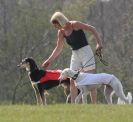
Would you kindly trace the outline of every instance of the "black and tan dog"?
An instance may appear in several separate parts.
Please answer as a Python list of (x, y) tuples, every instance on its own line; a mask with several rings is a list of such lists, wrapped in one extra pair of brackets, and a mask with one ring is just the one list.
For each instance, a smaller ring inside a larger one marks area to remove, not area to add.
[(66, 102), (68, 102), (70, 98), (70, 80), (68, 79), (65, 80), (60, 83), (60, 82), (58, 78), (55, 79), (54, 77), (56, 76), (52, 76), (52, 72), (51, 71), (51, 76), (48, 76), (48, 78), (46, 78), (48, 74), (49, 70), (42, 70), (38, 68), (34, 60), (32, 59), (34, 58), (26, 58), (24, 59), (23, 59), (21, 63), (18, 66), (21, 68), (25, 68), (27, 72), (28, 70), (28, 75), (30, 80), (36, 96), (37, 102), (37, 104), (42, 104), (46, 105), (47, 101), (46, 103), (46, 98), (45, 93), (46, 91), (52, 88), (60, 85), (64, 88), (64, 92), (67, 97)]

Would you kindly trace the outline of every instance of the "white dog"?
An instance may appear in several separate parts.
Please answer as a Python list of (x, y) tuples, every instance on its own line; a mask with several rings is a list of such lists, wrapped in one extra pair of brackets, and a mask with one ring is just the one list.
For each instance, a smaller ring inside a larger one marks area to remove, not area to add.
[(130, 91), (127, 96), (127, 98), (125, 95), (123, 91), (123, 88), (121, 83), (119, 79), (113, 75), (112, 74), (102, 73), (96, 74), (86, 73), (80, 72), (78, 75), (78, 72), (70, 69), (68, 68), (67, 68), (63, 70), (59, 78), (61, 80), (62, 80), (69, 77), (70, 78), (74, 78), (75, 75), (77, 75), (77, 78), (75, 79), (76, 83), (77, 84), (75, 84), (80, 91), (79, 95), (76, 97), (75, 102), (75, 103), (79, 103), (79, 102), (82, 96), (82, 101), (83, 103), (87, 103), (88, 88), (89, 90), (94, 87), (97, 88), (101, 86), (101, 85), (105, 85), (106, 86), (104, 90), (104, 94), (108, 104), (112, 104), (112, 96), (114, 92), (118, 97), (119, 98), (126, 103), (131, 104), (132, 100), (132, 97)]

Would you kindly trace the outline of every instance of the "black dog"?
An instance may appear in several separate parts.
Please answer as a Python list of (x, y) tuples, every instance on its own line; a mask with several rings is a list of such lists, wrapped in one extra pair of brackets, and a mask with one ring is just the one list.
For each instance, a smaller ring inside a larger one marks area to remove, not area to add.
[(33, 89), (34, 89), (38, 105), (39, 104), (46, 104), (46, 97), (44, 93), (47, 91), (45, 90), (48, 90), (52, 88), (60, 85), (64, 88), (64, 92), (67, 97), (66, 103), (67, 102), (68, 102), (70, 98), (70, 81), (71, 80), (67, 79), (61, 82), (57, 79), (55, 80), (51, 75), (50, 79), (49, 79), (44, 82), (39, 83), (40, 79), (43, 77), (45, 78), (46, 73), (47, 75), (48, 70), (40, 70), (37, 66), (35, 62), (32, 58), (26, 58), (24, 59), (23, 59), (21, 63), (18, 66), (22, 68), (24, 68), (28, 71), (28, 75), (32, 85)]

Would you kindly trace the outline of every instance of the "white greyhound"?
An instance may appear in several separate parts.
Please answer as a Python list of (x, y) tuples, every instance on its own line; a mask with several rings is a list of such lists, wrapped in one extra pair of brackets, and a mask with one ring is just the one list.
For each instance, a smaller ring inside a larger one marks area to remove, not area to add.
[(79, 103), (79, 102), (82, 97), (82, 103), (87, 103), (87, 99), (88, 91), (89, 89), (94, 87), (97, 88), (101, 86), (101, 85), (105, 85), (106, 86), (104, 90), (104, 94), (108, 104), (112, 104), (112, 95), (115, 93), (118, 98), (119, 98), (126, 103), (131, 104), (132, 100), (132, 96), (130, 92), (128, 92), (127, 98), (125, 95), (123, 91), (123, 87), (119, 79), (115, 76), (111, 74), (103, 73), (93, 74), (89, 73), (85, 73), (81, 72), (78, 74), (78, 71), (75, 71), (68, 68), (67, 68), (63, 70), (59, 78), (61, 80), (62, 80), (69, 77), (70, 78), (72, 78), (77, 75), (77, 78), (75, 79), (76, 83), (75, 84), (80, 91), (79, 95), (76, 97), (75, 102), (75, 103)]

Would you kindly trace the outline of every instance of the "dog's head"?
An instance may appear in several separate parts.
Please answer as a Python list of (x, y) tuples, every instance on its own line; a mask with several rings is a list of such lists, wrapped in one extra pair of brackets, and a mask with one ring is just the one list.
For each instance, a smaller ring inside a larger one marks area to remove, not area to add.
[(34, 60), (32, 59), (34, 58), (29, 57), (27, 58), (22, 59), (21, 63), (18, 65), (18, 67), (23, 68), (24, 68), (28, 71), (32, 71), (36, 69), (38, 69), (36, 64)]
[(72, 78), (77, 72), (68, 68), (64, 69), (61, 73), (61, 74), (59, 78), (61, 81), (67, 78)]

